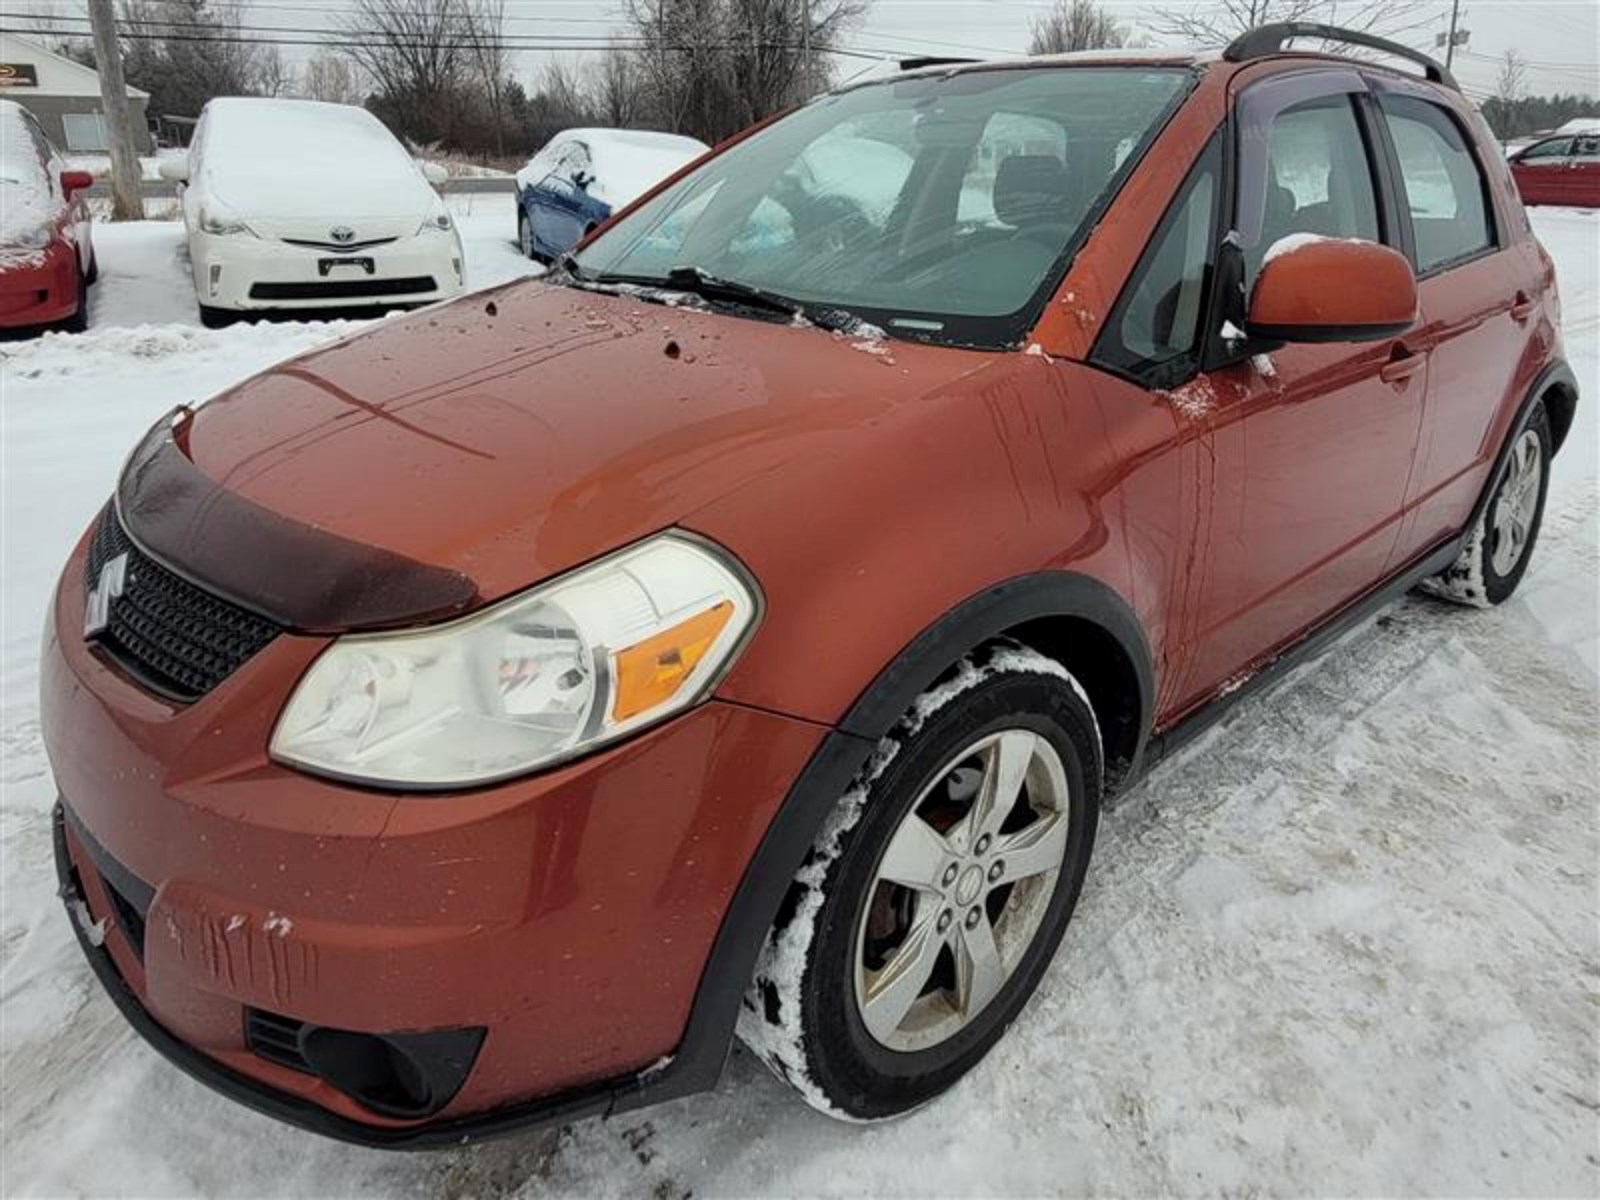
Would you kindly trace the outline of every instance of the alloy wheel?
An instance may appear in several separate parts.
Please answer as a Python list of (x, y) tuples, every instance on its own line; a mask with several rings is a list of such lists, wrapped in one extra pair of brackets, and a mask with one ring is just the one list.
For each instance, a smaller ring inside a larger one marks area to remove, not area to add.
[(1513, 447), (1506, 476), (1496, 497), (1491, 522), (1490, 562), (1494, 572), (1503, 577), (1509, 575), (1521, 560), (1531, 537), (1540, 498), (1543, 466), (1540, 438), (1535, 430), (1527, 429), (1522, 433)]
[(1008, 729), (979, 738), (948, 761), (918, 797), (891, 838), (878, 865), (855, 939), (855, 988), (858, 1011), (870, 1036), (893, 1051), (924, 1050), (954, 1037), (985, 1009), (1017, 968), (1039, 930), (1059, 880), (1070, 831), (1070, 792), (1061, 758), (1047, 739), (1027, 729)]

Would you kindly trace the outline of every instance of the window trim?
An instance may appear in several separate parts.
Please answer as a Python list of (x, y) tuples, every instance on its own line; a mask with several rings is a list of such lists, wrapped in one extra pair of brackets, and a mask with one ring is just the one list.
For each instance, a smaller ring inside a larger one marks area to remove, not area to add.
[[(1450, 107), (1418, 89), (1383, 86), (1389, 82), (1383, 79), (1371, 94), (1370, 101), (1374, 111), (1374, 125), (1385, 148), (1389, 186), (1396, 198), (1396, 205), (1405, 230), (1406, 253), (1419, 284), (1447, 272), (1502, 252), (1509, 243), (1479, 142), (1474, 133)], [(1389, 125), (1389, 115), (1382, 104), (1385, 96), (1407, 99), (1423, 104), (1440, 118), (1451, 122), (1466, 146), (1480, 185), (1480, 197), (1488, 222), (1489, 242), (1487, 246), (1422, 269), (1416, 248), (1415, 232), (1400, 159)]]
[[(1128, 274), (1085, 359), (1087, 364), (1148, 390), (1169, 390), (1182, 386), (1205, 369), (1216, 320), (1214, 299), (1218, 272), (1218, 249), (1231, 219), (1233, 189), (1231, 185), (1233, 162), (1229, 149), (1228, 122), (1224, 121), (1212, 132), (1183, 175), (1132, 270)], [(1212, 224), (1201, 286), (1200, 313), (1194, 345), (1185, 353), (1162, 363), (1148, 362), (1132, 367), (1106, 360), (1106, 348), (1116, 334), (1144, 276), (1180, 214), (1199, 171), (1206, 167), (1209, 159), (1213, 159), (1218, 181), (1213, 199)]]

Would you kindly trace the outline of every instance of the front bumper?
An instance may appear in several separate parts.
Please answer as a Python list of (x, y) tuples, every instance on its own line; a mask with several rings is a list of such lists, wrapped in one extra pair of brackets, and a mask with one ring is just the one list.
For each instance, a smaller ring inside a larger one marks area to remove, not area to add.
[(36, 256), (23, 258), (0, 270), (0, 328), (21, 328), (49, 324), (64, 320), (76, 313), (79, 300), (77, 252), (71, 244), (57, 238)]
[[(459, 294), (463, 287), (463, 254), (456, 234), (448, 232), (420, 234), (347, 254), (295, 245), (277, 238), (244, 235), (220, 236), (200, 232), (190, 234), (190, 251), (196, 294), (204, 306), (240, 311), (425, 304)], [(371, 264), (370, 272), (357, 265), (359, 259)]]
[[(406, 796), (338, 785), (284, 769), (266, 758), (267, 738), (283, 697), (326, 641), (284, 634), (201, 701), (179, 708), (137, 687), (82, 641), (82, 544), (59, 585), (41, 668), (46, 745), (68, 810), (57, 844), (65, 894), (84, 905), (76, 924), (90, 961), (130, 1020), (166, 1055), (239, 1101), (330, 1135), (377, 1145), (439, 1145), (541, 1119), (566, 1119), (603, 1110), (679, 1049), (730, 902), (771, 819), (826, 731), (809, 723), (715, 702), (581, 762), (494, 788), (449, 796)], [(259, 1012), (327, 1029), (393, 1036), (483, 1030), (469, 1070), (449, 1101), (422, 1121), (378, 1113), (326, 1079), (263, 1057), (246, 1028)], [(147, 890), (140, 913), (129, 911), (130, 878)], [(738, 994), (745, 979), (711, 981)]]

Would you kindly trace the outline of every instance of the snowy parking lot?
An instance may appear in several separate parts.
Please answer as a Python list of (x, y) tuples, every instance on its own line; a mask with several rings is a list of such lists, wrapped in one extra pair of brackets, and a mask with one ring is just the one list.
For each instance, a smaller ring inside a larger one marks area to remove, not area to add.
[[(245, 1111), (178, 1073), (132, 1034), (83, 963), (55, 894), (48, 815), (54, 798), (36, 713), (38, 637), (50, 591), (68, 549), (108, 494), (125, 453), (151, 421), (179, 402), (197, 402), (273, 362), (356, 328), (351, 322), (279, 322), (200, 329), (176, 222), (96, 227), (102, 267), (87, 334), (0, 342), (0, 442), (4, 510), (0, 805), (0, 1085), (5, 1113), (0, 1188), (5, 1195), (490, 1195), (1053, 1194), (1600, 1195), (1600, 502), (1600, 354), (1600, 213), (1536, 209), (1533, 224), (1559, 264), (1567, 351), (1583, 390), (1576, 423), (1554, 471), (1542, 538), (1522, 590), (1502, 609), (1483, 613), (1410, 597), (1350, 634), (1127, 793), (1106, 816), (1078, 915), (1040, 992), (998, 1049), (948, 1097), (895, 1124), (839, 1125), (809, 1110), (738, 1049), (717, 1092), (639, 1113), (432, 1155), (398, 1155), (340, 1146)], [(498, 283), (533, 269), (516, 253), (511, 196), (456, 196), (471, 287)]]

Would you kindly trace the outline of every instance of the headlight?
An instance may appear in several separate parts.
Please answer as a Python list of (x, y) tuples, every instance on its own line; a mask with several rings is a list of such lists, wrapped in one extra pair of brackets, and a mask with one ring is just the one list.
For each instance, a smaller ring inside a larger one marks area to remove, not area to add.
[(431, 232), (448, 232), (453, 228), (452, 217), (447, 213), (441, 213), (424, 219), (417, 232), (419, 235)]
[(246, 223), (228, 214), (202, 209), (200, 213), (200, 226), (203, 232), (213, 235), (224, 236), (243, 234), (254, 236)]
[(318, 658), (298, 685), (275, 729), (270, 750), (278, 760), (321, 773), (363, 782), (443, 789), (486, 784), (575, 757), (681, 711), (703, 698), (728, 667), (759, 615), (759, 599), (753, 585), (721, 553), (682, 534), (665, 534), (458, 621), (415, 632), (343, 636)]

